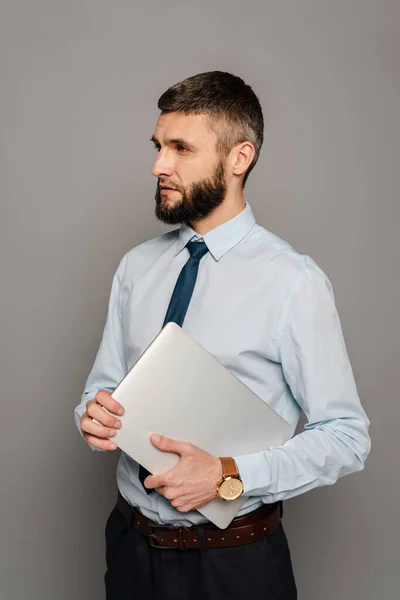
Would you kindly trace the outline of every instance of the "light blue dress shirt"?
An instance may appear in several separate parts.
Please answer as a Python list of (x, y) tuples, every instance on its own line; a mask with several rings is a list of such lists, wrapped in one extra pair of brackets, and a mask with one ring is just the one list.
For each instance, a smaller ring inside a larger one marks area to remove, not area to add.
[[(320, 486), (333, 484), (339, 477), (361, 470), (370, 450), (369, 421), (360, 403), (336, 308), (331, 284), (326, 275), (309, 256), (299, 254), (289, 244), (256, 223), (251, 207), (248, 202), (240, 214), (202, 236), (210, 250), (201, 261), (195, 288), (182, 328), (285, 419), (296, 425), (302, 410), (308, 419), (303, 431), (281, 446), (271, 447), (260, 453), (235, 457), (244, 485), (244, 494), (248, 497), (239, 516), (267, 503), (288, 499)], [(123, 257), (113, 279), (107, 319), (100, 347), (75, 414), (77, 429), (88, 402), (101, 389), (113, 390), (159, 332), (178, 276), (189, 255), (186, 245), (189, 240), (201, 238), (184, 223), (180, 228), (140, 244)], [(155, 492), (147, 496), (138, 478), (138, 463), (121, 451), (117, 471), (117, 484), (124, 498), (154, 522), (188, 526), (206, 521), (198, 511), (180, 513), (162, 496)]]

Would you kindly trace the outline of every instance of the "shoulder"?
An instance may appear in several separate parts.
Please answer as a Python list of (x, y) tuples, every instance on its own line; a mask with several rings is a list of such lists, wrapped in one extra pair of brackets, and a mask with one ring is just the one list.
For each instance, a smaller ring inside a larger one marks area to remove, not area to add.
[(317, 283), (324, 282), (327, 287), (331, 289), (332, 285), (326, 273), (312, 257), (307, 254), (303, 254), (293, 247), (290, 243), (280, 237), (257, 223), (251, 232), (250, 246), (254, 246), (254, 253), (268, 271), (273, 270), (276, 274), (277, 280), (289, 291), (299, 285), (302, 280), (308, 279)]

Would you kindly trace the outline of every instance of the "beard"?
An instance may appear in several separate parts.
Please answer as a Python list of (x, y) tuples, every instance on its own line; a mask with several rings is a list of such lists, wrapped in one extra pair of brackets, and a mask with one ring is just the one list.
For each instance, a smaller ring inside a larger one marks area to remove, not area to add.
[[(212, 176), (194, 183), (187, 187), (178, 187), (174, 183), (173, 188), (178, 190), (181, 194), (181, 199), (168, 206), (169, 198), (160, 194), (160, 180), (158, 180), (155, 198), (156, 202), (155, 213), (157, 218), (166, 224), (173, 225), (194, 222), (205, 218), (211, 214), (224, 200), (226, 192), (226, 187), (224, 175), (224, 164), (220, 161), (216, 167)], [(168, 185), (167, 180), (161, 183)]]

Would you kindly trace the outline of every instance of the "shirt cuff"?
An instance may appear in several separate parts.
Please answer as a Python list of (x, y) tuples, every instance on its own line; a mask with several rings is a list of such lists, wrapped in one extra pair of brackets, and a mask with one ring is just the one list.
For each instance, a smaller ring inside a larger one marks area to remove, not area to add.
[(233, 457), (237, 465), (240, 477), (244, 486), (243, 496), (263, 495), (267, 493), (266, 489), (269, 484), (269, 480), (266, 461), (264, 453), (256, 453), (237, 457)]

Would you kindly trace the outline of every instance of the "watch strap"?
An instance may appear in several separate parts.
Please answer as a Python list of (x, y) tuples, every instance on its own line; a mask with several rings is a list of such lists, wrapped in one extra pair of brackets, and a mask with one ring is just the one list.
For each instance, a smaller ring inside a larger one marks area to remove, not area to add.
[(219, 457), (222, 465), (222, 471), (223, 479), (227, 478), (228, 477), (233, 477), (240, 478), (239, 475), (238, 469), (235, 460), (231, 457)]

